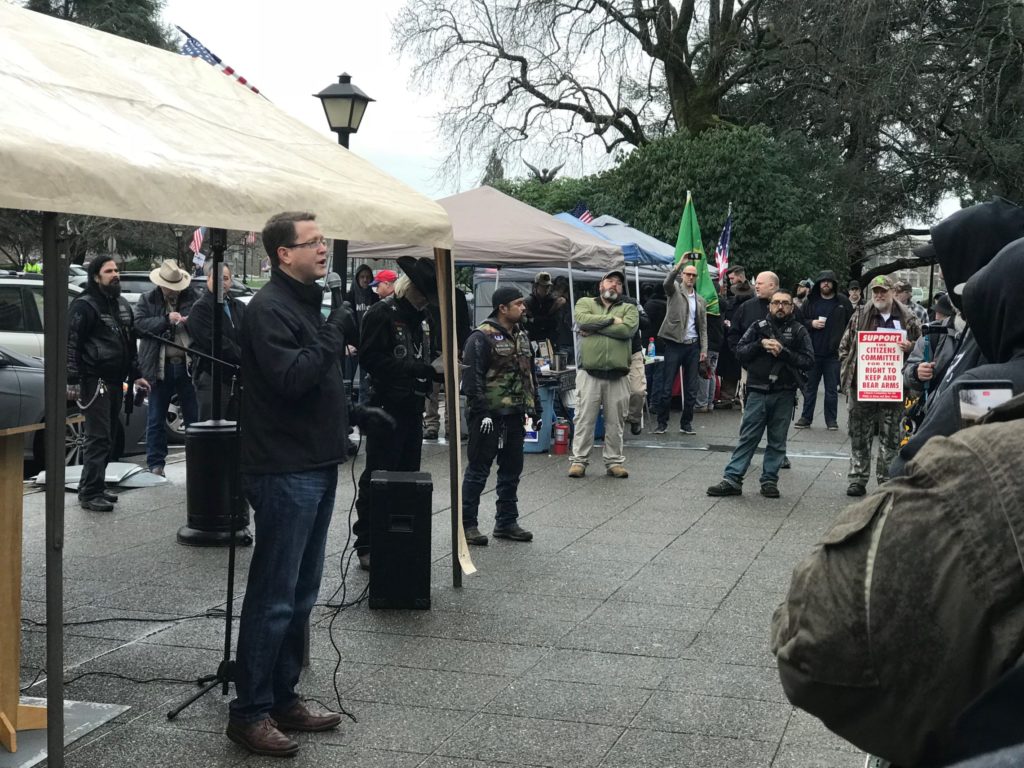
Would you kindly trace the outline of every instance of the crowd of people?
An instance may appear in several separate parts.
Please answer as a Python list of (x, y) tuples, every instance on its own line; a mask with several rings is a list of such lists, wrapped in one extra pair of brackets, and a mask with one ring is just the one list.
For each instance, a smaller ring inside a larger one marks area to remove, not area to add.
[[(961, 429), (956, 388), (962, 382), (1006, 381), (1015, 396), (1024, 392), (1024, 328), (1012, 304), (1024, 287), (1024, 211), (1000, 199), (966, 209), (933, 228), (931, 246), (951, 292), (934, 298), (928, 310), (913, 303), (908, 286), (881, 275), (842, 289), (829, 270), (789, 291), (772, 271), (758, 273), (751, 286), (743, 266), (732, 266), (721, 285), (716, 314), (697, 291), (698, 261), (687, 253), (641, 302), (629, 296), (623, 270), (603, 274), (596, 293), (569, 306), (568, 286), (539, 272), (528, 297), (512, 286), (495, 290), (489, 317), (472, 330), (464, 296), (456, 298), (456, 330), (467, 411), (468, 461), (462, 484), (462, 516), (466, 543), (484, 547), (478, 505), (493, 464), (497, 463), (494, 537), (529, 543), (534, 535), (519, 524), (518, 488), (523, 468), (524, 424), (540, 417), (534, 343), (567, 355), (578, 345), (569, 478), (585, 478), (600, 417), (604, 423), (602, 459), (607, 476), (626, 480), (625, 433), (639, 434), (646, 406), (654, 435), (668, 430), (674, 383), (681, 376), (680, 434), (692, 437), (694, 413), (743, 408), (737, 444), (710, 496), (739, 496), (756, 448), (768, 434), (759, 482), (761, 496), (778, 499), (790, 428), (812, 429), (821, 388), (825, 430), (839, 429), (839, 394), (846, 393), (851, 457), (846, 493), (865, 497), (872, 473), (880, 487), (873, 497), (854, 503), (794, 579), (790, 600), (775, 615), (773, 642), (788, 695), (851, 741), (906, 766), (945, 752), (954, 733), (962, 746), (977, 734), (957, 731), (952, 721), (1024, 656), (1024, 574), (1014, 553), (1024, 548), (1024, 524), (1017, 507), (1019, 476), (1004, 473), (997, 451), (1014, 449), (1024, 414), (1022, 397), (993, 412), (996, 423), (946, 441)], [(247, 306), (229, 299), (218, 305), (212, 269), (207, 271), (207, 292), (196, 293), (186, 272), (168, 260), (150, 273), (154, 287), (132, 307), (120, 296), (117, 264), (107, 256), (91, 261), (87, 289), (69, 310), (68, 391), (85, 413), (85, 463), (78, 495), (83, 509), (110, 512), (117, 500), (102, 481), (124, 387), (148, 395), (147, 466), (161, 475), (168, 451), (163, 421), (175, 395), (187, 422), (215, 415), (211, 362), (191, 352), (211, 345), (215, 313), (223, 311), (221, 353), (226, 365), (219, 400), (246, 425), (241, 455), (242, 487), (255, 515), (256, 537), (239, 631), (235, 699), (231, 704), (227, 735), (256, 754), (291, 755), (299, 746), (286, 732), (336, 728), (341, 716), (313, 708), (295, 694), (306, 624), (319, 588), (340, 463), (349, 460), (353, 426), (366, 438), (365, 466), (358, 484), (353, 548), (363, 569), (370, 570), (370, 478), (375, 470), (419, 471), (424, 438), (441, 425), (430, 405), (443, 378), (437, 284), (432, 259), (401, 259), (397, 271), (359, 269), (347, 300), (322, 313), (328, 246), (311, 213), (283, 213), (268, 221), (261, 236), (272, 263), (271, 279)], [(937, 626), (935, 642), (895, 676), (920, 695), (904, 714), (886, 706), (849, 708), (849, 696), (866, 702), (888, 690), (876, 670), (897, 664), (906, 644), (879, 645), (871, 668), (857, 644), (864, 633), (864, 584), (823, 592), (823, 586), (864, 576), (842, 558), (867, 552), (876, 585), (890, 584), (883, 612), (910, 635), (922, 609), (951, 598), (934, 585), (977, 577), (973, 556), (987, 551), (989, 573), (1005, 580), (1007, 595), (967, 592), (976, 616), (970, 628)], [(863, 331), (897, 331), (904, 383), (912, 407), (859, 399), (857, 367)], [(947, 668), (948, 646), (985, 657), (965, 666), (985, 673), (963, 679), (942, 699), (923, 682), (926, 668)], [(989, 630), (1006, 639), (996, 649), (976, 639)], [(952, 481), (962, 484), (952, 500), (935, 495)], [(930, 513), (947, 516), (949, 529), (934, 529)], [(650, 339), (663, 362), (647, 366)], [(960, 498), (969, 499), (973, 514), (964, 517)], [(904, 556), (915, 573), (900, 575)], [(827, 558), (829, 543), (846, 546)]]

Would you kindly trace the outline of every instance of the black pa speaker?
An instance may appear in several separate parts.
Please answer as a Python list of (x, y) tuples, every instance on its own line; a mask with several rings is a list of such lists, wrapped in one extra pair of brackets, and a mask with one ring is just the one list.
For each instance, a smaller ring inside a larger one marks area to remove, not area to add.
[(430, 571), (432, 479), (428, 472), (374, 471), (371, 478), (371, 519), (369, 608), (430, 609)]

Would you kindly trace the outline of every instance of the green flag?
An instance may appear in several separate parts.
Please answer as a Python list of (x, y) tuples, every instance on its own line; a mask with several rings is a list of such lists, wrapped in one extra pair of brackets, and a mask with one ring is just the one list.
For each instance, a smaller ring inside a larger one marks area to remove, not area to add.
[[(708, 314), (720, 315), (718, 294), (714, 282), (709, 273), (707, 258), (704, 249), (691, 193), (688, 190), (685, 207), (680, 223), (679, 232), (675, 249), (674, 259), (677, 264), (683, 256), (689, 254), (698, 271), (698, 276), (695, 291), (705, 299)], [(693, 259), (694, 254), (700, 258)]]

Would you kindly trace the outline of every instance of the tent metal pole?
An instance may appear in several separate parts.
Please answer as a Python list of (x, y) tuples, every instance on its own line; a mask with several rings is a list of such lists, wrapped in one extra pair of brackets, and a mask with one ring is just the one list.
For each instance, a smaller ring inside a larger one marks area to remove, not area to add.
[(636, 292), (635, 297), (639, 304), (640, 298), (640, 284), (639, 265), (635, 263), (634, 267), (635, 281)]
[(567, 264), (569, 283), (570, 308), (573, 325), (573, 336), (574, 364), (578, 366), (579, 362), (579, 352), (578, 335), (576, 330), (575, 309), (575, 301), (572, 263), (570, 260)]
[(65, 474), (65, 423), (67, 415), (67, 373), (66, 352), (68, 331), (67, 326), (68, 269), (67, 256), (57, 252), (57, 213), (47, 212), (43, 214), (42, 234), (44, 289), (44, 389), (47, 426), (44, 433), (45, 478), (46, 593), (47, 749), (48, 765), (54, 768), (64, 768), (63, 606), (63, 569)]
[(499, 288), (500, 274), (500, 266), (495, 269), (495, 278), (494, 289), (495, 291)]

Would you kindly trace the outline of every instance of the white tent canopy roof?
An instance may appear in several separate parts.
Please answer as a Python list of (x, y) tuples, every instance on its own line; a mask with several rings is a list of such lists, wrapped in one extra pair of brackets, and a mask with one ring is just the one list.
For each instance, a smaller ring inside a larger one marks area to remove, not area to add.
[(277, 108), (273, 104), (206, 63), (0, 2), (0, 207), (61, 212), (256, 231), (274, 213), (287, 210), (312, 210), (326, 236), (382, 242), (407, 242), (429, 247), (449, 248), (453, 241), (447, 216), (441, 207)]
[[(539, 266), (571, 263), (576, 266), (605, 270), (623, 266), (623, 250), (614, 243), (561, 221), (550, 215), (487, 186), (479, 188), (438, 200), (450, 217), (456, 239), (451, 252), (457, 263), (476, 263), (497, 266)], [(378, 245), (366, 243), (349, 243), (349, 256), (353, 259), (393, 259), (403, 256), (430, 256), (426, 249), (403, 245)]]

